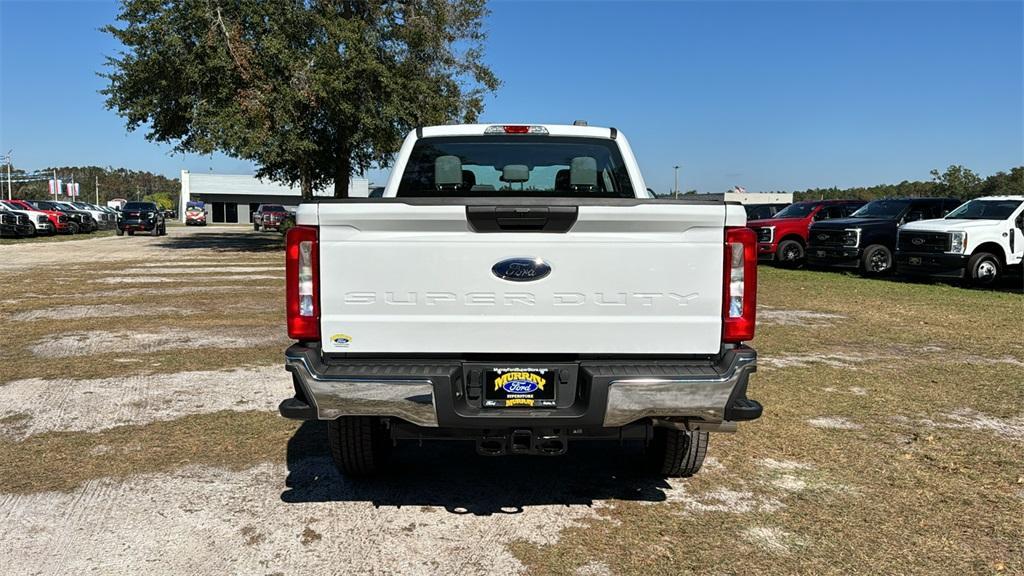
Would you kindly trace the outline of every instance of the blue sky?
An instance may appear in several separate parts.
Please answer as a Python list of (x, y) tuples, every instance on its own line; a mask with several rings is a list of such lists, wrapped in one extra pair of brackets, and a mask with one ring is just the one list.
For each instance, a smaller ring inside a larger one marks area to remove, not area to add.
[[(1024, 163), (1024, 2), (650, 2), (503, 2), (491, 3), (487, 60), (505, 84), (488, 102), (482, 122), (523, 121), (566, 123), (585, 118), (592, 124), (616, 126), (630, 138), (649, 185), (662, 192), (672, 189), (672, 165), (681, 164), (681, 188), (717, 192), (739, 184), (750, 190), (791, 190), (819, 186), (852, 186), (928, 178), (928, 170), (958, 162), (984, 175)], [(249, 174), (252, 165), (232, 158), (170, 155), (169, 148), (147, 142), (141, 132), (127, 133), (120, 118), (105, 109), (99, 93), (105, 82), (95, 74), (118, 46), (97, 29), (113, 20), (118, 5), (106, 2), (0, 2), (0, 152), (13, 148), (15, 165), (31, 169), (52, 165), (97, 165), (145, 169), (175, 177), (181, 168)]]

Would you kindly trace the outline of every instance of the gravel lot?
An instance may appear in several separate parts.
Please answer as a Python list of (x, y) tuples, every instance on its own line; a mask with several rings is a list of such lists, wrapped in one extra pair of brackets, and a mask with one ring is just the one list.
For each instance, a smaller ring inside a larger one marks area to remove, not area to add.
[[(732, 435), (713, 436), (706, 467), (695, 479), (669, 482), (636, 476), (637, 450), (599, 444), (574, 444), (563, 458), (482, 458), (460, 443), (400, 447), (396, 472), (380, 480), (356, 482), (336, 474), (324, 448), (322, 423), (292, 423), (276, 415), (276, 402), (289, 393), (290, 381), (283, 369), (283, 256), (280, 236), (240, 227), (171, 228), (167, 237), (114, 237), (0, 246), (0, 490), (0, 561), (6, 574), (303, 574), (561, 574), (580, 575), (714, 573), (1024, 573), (1024, 479), (1023, 346), (1019, 340), (1019, 320), (998, 310), (1024, 310), (1021, 295), (865, 280), (838, 274), (764, 269), (759, 300), (764, 306), (758, 340), (763, 369), (753, 380), (751, 395), (765, 402), (767, 416)], [(144, 326), (118, 321), (144, 317)]]

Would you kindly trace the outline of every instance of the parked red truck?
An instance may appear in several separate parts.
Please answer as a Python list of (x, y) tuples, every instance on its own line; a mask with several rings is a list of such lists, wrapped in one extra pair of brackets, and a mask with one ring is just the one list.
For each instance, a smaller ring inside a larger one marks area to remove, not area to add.
[(781, 265), (797, 265), (803, 261), (808, 241), (808, 231), (813, 222), (837, 218), (845, 218), (864, 205), (865, 201), (853, 200), (822, 200), (796, 202), (775, 214), (772, 218), (748, 221), (747, 226), (757, 234), (758, 242), (758, 257), (760, 261), (773, 261)]

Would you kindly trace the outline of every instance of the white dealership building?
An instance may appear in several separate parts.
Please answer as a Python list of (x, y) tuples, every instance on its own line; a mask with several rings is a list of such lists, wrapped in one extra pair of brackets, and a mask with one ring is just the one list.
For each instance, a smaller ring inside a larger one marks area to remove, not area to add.
[[(193, 172), (181, 170), (181, 190), (179, 210), (179, 217), (184, 221), (185, 209), (189, 202), (205, 202), (208, 215), (208, 223), (238, 223), (247, 224), (251, 222), (251, 214), (262, 204), (280, 204), (291, 210), (295, 209), (301, 201), (301, 190), (294, 186), (287, 186), (267, 180), (262, 180), (250, 175), (217, 174), (208, 172)], [(367, 197), (369, 193), (369, 181), (364, 178), (351, 178), (349, 188), (349, 195), (353, 197)], [(333, 186), (328, 186), (326, 190), (315, 193), (316, 196), (333, 197)]]

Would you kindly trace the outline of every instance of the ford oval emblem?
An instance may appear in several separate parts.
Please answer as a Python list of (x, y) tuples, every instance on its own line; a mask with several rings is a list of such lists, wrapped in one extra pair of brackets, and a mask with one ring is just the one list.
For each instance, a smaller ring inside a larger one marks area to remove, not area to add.
[(502, 387), (507, 393), (516, 394), (526, 394), (536, 392), (539, 387), (537, 383), (529, 380), (511, 380), (505, 383)]
[(547, 276), (551, 271), (551, 267), (543, 260), (539, 258), (511, 258), (500, 261), (491, 268), (493, 274), (499, 278), (510, 281), (517, 282), (524, 282), (538, 280)]
[(913, 238), (911, 241), (913, 244), (919, 246), (924, 244), (925, 240), (923, 238), (917, 237), (919, 238)]
[(818, 234), (818, 236), (817, 236), (819, 240), (826, 240), (830, 237), (828, 236), (830, 235), (822, 233), (824, 234)]

